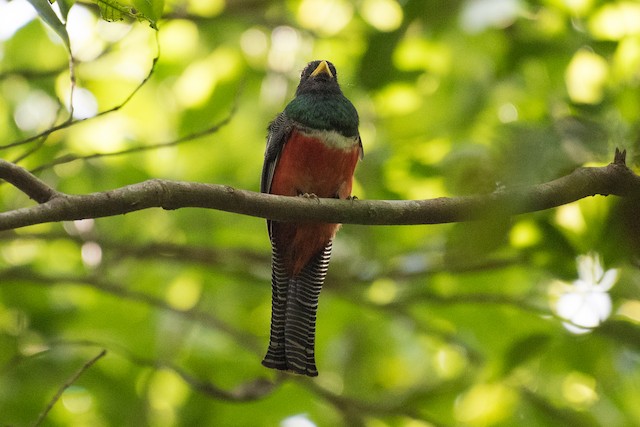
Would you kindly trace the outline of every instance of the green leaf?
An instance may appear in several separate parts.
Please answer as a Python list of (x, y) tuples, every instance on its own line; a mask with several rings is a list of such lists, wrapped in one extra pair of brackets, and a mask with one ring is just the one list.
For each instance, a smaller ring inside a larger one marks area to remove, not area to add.
[(130, 7), (113, 0), (95, 0), (95, 3), (98, 5), (102, 19), (109, 22), (121, 21), (125, 19), (125, 17), (135, 17), (134, 10)]
[(468, 263), (469, 260), (480, 260), (487, 257), (491, 252), (496, 250), (507, 241), (506, 237), (510, 227), (510, 219), (502, 217), (495, 217), (488, 220), (455, 224), (450, 231), (448, 237), (445, 256), (447, 261), (453, 263)]
[(505, 375), (512, 371), (515, 368), (523, 364), (543, 351), (548, 345), (552, 337), (547, 334), (540, 333), (536, 334), (530, 335), (513, 343), (505, 355), (503, 370)]
[(113, 0), (95, 0), (100, 10), (102, 19), (110, 22), (123, 20), (126, 18), (133, 18), (139, 21), (147, 21), (153, 29), (157, 29), (156, 22), (161, 16), (164, 5), (164, 0), (133, 0), (132, 4), (126, 4)]
[(75, 0), (56, 0), (57, 2), (63, 17), (64, 17), (65, 21), (68, 19), (68, 14), (71, 7), (72, 7), (75, 2)]
[(612, 320), (605, 322), (594, 330), (598, 333), (616, 341), (622, 345), (636, 349), (636, 351), (640, 350), (640, 327), (632, 323), (625, 321)]
[(156, 28), (157, 21), (161, 18), (164, 6), (164, 0), (133, 0), (134, 7), (135, 7), (140, 15), (150, 22), (152, 28)]
[(70, 50), (70, 42), (68, 34), (65, 27), (51, 7), (50, 3), (46, 0), (28, 0), (36, 10), (41, 18), (59, 35), (67, 47)]

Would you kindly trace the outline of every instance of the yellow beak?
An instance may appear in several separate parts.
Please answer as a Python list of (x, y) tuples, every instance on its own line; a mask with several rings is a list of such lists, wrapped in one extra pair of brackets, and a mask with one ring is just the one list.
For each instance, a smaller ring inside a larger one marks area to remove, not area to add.
[(314, 77), (322, 73), (326, 73), (327, 74), (332, 78), (334, 77), (331, 71), (327, 62), (323, 60), (320, 63), (316, 68), (311, 74), (311, 77)]

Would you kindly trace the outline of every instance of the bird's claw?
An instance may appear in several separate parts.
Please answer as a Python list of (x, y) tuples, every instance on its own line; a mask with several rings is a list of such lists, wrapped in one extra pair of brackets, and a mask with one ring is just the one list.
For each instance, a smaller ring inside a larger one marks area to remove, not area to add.
[(314, 193), (305, 193), (307, 192), (298, 194), (298, 197), (301, 197), (309, 199), (316, 200), (319, 204), (320, 198)]

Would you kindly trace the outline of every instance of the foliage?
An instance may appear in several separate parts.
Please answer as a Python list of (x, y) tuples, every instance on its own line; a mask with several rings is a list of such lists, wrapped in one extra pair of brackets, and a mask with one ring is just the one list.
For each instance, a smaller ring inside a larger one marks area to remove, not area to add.
[[(171, 211), (147, 210), (119, 217), (35, 226), (0, 234), (0, 424), (31, 425), (63, 386), (67, 385), (45, 418), (45, 425), (193, 425), (248, 426), (597, 425), (620, 426), (640, 424), (640, 340), (640, 291), (638, 201), (591, 197), (553, 210), (479, 223), (401, 227), (343, 226), (334, 244), (334, 254), (318, 315), (317, 357), (320, 374), (317, 380), (277, 375), (259, 365), (267, 344), (270, 303), (269, 245), (263, 220), (201, 209)], [(491, 192), (502, 188), (547, 181), (585, 165), (611, 162), (615, 146), (627, 149), (630, 167), (637, 166), (640, 69), (640, 5), (631, 1), (405, 0), (246, 2), (219, 1), (54, 3), (34, 1), (26, 19), (20, 1), (0, 2), (0, 156), (33, 171), (59, 191), (83, 194), (156, 178), (218, 183), (257, 191), (267, 124), (291, 98), (300, 70), (309, 59), (327, 58), (336, 65), (343, 90), (359, 109), (365, 156), (356, 173), (355, 194), (361, 199), (417, 199)], [(26, 197), (10, 185), (1, 184), (0, 209), (4, 211), (30, 205)], [(108, 354), (88, 366), (104, 348)], [(577, 301), (572, 316), (566, 301)]]

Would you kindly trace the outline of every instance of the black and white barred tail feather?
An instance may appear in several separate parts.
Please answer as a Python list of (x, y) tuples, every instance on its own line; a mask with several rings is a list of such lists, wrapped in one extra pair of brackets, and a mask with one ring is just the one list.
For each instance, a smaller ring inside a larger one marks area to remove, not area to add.
[(262, 363), (266, 367), (289, 371), (299, 374), (310, 376), (318, 376), (315, 364), (315, 326), (319, 295), (328, 269), (332, 246), (331, 240), (317, 255), (313, 257), (296, 277), (288, 277), (281, 254), (276, 247), (272, 244), (272, 310), (270, 340), (268, 351)]

